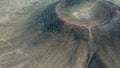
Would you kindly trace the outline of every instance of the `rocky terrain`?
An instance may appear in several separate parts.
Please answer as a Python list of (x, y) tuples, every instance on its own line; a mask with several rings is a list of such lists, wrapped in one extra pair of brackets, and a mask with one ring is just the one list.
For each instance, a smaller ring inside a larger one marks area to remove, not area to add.
[[(102, 25), (96, 26), (91, 27), (93, 28), (85, 28), (92, 24), (88, 23), (84, 25), (83, 26), (75, 24), (75, 21), (71, 22), (72, 18), (69, 18), (64, 20), (64, 18), (68, 18), (66, 17), (59, 17), (59, 13), (58, 15), (56, 11), (56, 6), (62, 2), (55, 0), (5, 0), (0, 0), (0, 68), (119, 68), (120, 66), (120, 20), (120, 11), (115, 9), (115, 12), (113, 17), (106, 23)], [(119, 8), (119, 1), (117, 0), (108, 0), (111, 2), (117, 5), (117, 8)], [(94, 44), (95, 50), (91, 49)], [(67, 0), (71, 2), (73, 1), (69, 0)], [(75, 0), (76, 2), (80, 0)], [(94, 54), (91, 53), (94, 51)], [(109, 6), (108, 3), (107, 6)]]

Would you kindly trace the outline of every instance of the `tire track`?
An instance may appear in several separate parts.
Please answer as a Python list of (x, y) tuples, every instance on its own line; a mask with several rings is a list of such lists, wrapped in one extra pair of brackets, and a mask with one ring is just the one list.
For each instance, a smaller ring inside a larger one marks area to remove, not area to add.
[(25, 48), (18, 49), (20, 48), (15, 48), (14, 47), (14, 45), (10, 42), (7, 41), (3, 38), (2, 37), (0, 41), (7, 42), (7, 44), (11, 47), (13, 47), (15, 49), (12, 51), (8, 52), (4, 54), (0, 55), (0, 59), (1, 59), (6, 56), (8, 55), (16, 52), (17, 53), (25, 56), (30, 58), (31, 59), (33, 60), (32, 61), (37, 63), (38, 64), (43, 68), (47, 68), (45, 66), (40, 63), (36, 60), (34, 59), (28, 54), (22, 52), (22, 50)]

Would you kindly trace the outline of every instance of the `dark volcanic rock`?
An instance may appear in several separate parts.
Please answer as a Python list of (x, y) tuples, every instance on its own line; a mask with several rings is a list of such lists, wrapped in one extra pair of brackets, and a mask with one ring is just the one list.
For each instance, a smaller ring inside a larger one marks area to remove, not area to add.
[[(87, 27), (85, 23), (82, 24), (84, 25), (76, 25), (72, 18), (70, 16), (70, 21), (66, 21), (63, 19), (67, 17), (59, 17), (59, 15), (56, 11), (56, 7), (57, 7), (59, 3), (63, 3), (62, 8), (68, 6), (67, 8), (72, 8), (70, 7), (77, 4), (78, 5), (85, 1), (85, 2), (88, 1), (89, 3), (89, 0), (62, 0), (62, 2), (60, 1), (47, 6), (41, 10), (36, 11), (36, 13), (28, 19), (30, 21), (27, 21), (26, 26), (22, 29), (24, 29), (21, 34), (12, 38), (6, 42), (5, 42), (1, 44), (10, 45), (14, 45), (15, 53), (12, 51), (14, 53), (10, 54), (8, 53), (9, 58), (5, 59), (7, 58), (0, 59), (0, 65), (4, 68), (17, 68), (18, 65), (22, 66), (18, 68), (85, 68), (88, 64), (88, 68), (119, 68), (120, 66), (120, 17), (120, 11), (115, 8), (113, 12), (112, 9), (115, 7), (113, 7), (105, 1), (105, 2), (100, 3), (99, 1), (100, 5), (104, 3), (105, 4), (101, 7), (104, 8), (107, 12), (111, 12), (106, 15), (102, 18), (103, 15), (99, 10), (101, 17), (99, 17), (107, 21), (103, 24), (102, 25), (93, 25), (94, 23), (92, 23), (93, 21), (87, 21)], [(96, 49), (97, 50), (92, 50), (91, 44), (92, 46), (93, 44)], [(91, 4), (96, 1), (97, 0), (91, 0)], [(91, 51), (94, 51), (94, 53), (91, 57)], [(14, 48), (12, 48), (7, 47), (11, 50)], [(111, 19), (107, 20), (106, 19), (110, 17), (110, 18)], [(98, 20), (97, 19), (95, 22), (97, 21), (97, 24), (98, 24)], [(105, 8), (107, 5), (107, 9)], [(89, 26), (91, 27), (93, 28), (89, 28)], [(111, 11), (107, 11), (109, 10), (111, 10)], [(98, 14), (94, 15), (97, 16), (97, 15)], [(2, 61), (7, 61), (5, 62)]]
[[(31, 33), (36, 35), (35, 39), (29, 44), (32, 44), (33, 46), (29, 48), (33, 50), (30, 56), (33, 56), (33, 59), (37, 61), (42, 65), (47, 68), (84, 68), (87, 63), (88, 58), (90, 53), (89, 44), (89, 33), (88, 29), (83, 26), (76, 25), (67, 23), (65, 21), (58, 17), (55, 10), (58, 3), (57, 1), (57, 3), (50, 5), (45, 8), (36, 15), (35, 15), (34, 19), (32, 16), (32, 20), (29, 24), (28, 28), (30, 32), (29, 34), (31, 34)], [(119, 35), (119, 15), (117, 12), (117, 16), (113, 17), (109, 22), (105, 24), (100, 26), (96, 26), (92, 28), (93, 39), (96, 45), (97, 49), (97, 50), (93, 56), (91, 61), (90, 62), (89, 68), (119, 68), (120, 63), (119, 48), (119, 40), (120, 42)], [(24, 52), (29, 54), (30, 53), (25, 50), (27, 49), (24, 49)], [(77, 1), (78, 0), (74, 1), (76, 3)], [(34, 46), (35, 49), (35, 51), (33, 48)], [(37, 54), (32, 54), (33, 53), (35, 53)], [(30, 36), (31, 38), (31, 35)]]

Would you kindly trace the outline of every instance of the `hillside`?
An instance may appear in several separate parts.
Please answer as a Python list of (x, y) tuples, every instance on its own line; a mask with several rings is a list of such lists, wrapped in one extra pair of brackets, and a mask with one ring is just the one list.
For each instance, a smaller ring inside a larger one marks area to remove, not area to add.
[[(83, 1), (79, 0), (74, 0), (74, 1), (68, 0), (67, 2), (54, 0), (38, 0), (34, 1), (30, 0), (0, 0), (0, 53), (0, 68), (119, 68), (120, 66), (120, 20), (120, 11), (116, 8), (115, 7), (115, 12), (114, 15), (111, 15), (114, 11), (112, 11), (114, 7), (107, 3), (103, 1), (104, 2), (99, 2), (97, 3), (101, 5), (100, 6), (96, 8), (96, 4), (93, 13), (93, 15), (89, 18), (84, 17), (84, 20), (81, 21), (81, 15), (79, 15), (79, 18), (72, 17), (73, 10), (76, 12), (79, 6), (81, 7), (77, 1)], [(57, 5), (61, 3), (65, 4), (69, 2), (68, 1), (70, 1), (70, 5), (59, 7), (63, 9), (64, 10), (60, 10), (56, 11), (56, 9), (59, 9)], [(118, 0), (113, 0), (115, 1), (110, 1), (118, 6), (119, 6)], [(98, 8), (102, 11), (107, 13), (106, 15), (99, 11), (98, 15), (95, 10), (99, 10)], [(71, 4), (75, 4), (71, 12)], [(69, 10), (70, 8), (70, 14), (64, 14)], [(85, 5), (81, 6), (86, 8), (87, 4), (84, 1)], [(90, 5), (93, 5), (93, 2), (90, 2)], [(76, 1), (78, 5), (76, 6)], [(82, 13), (81, 11), (80, 14)], [(105, 19), (105, 24), (104, 22)], [(107, 9), (106, 8), (107, 5)]]

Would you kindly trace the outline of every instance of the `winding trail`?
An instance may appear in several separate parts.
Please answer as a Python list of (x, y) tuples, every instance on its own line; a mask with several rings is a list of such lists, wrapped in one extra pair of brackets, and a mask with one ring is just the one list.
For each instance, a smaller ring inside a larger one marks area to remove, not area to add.
[(92, 30), (92, 26), (87, 26), (86, 28), (88, 29), (89, 33), (89, 41), (90, 49), (90, 53), (88, 58), (87, 63), (85, 66), (85, 68), (89, 68), (90, 62), (92, 61), (92, 57), (93, 57), (96, 51), (96, 46), (95, 48), (96, 45), (94, 41), (93, 40)]

